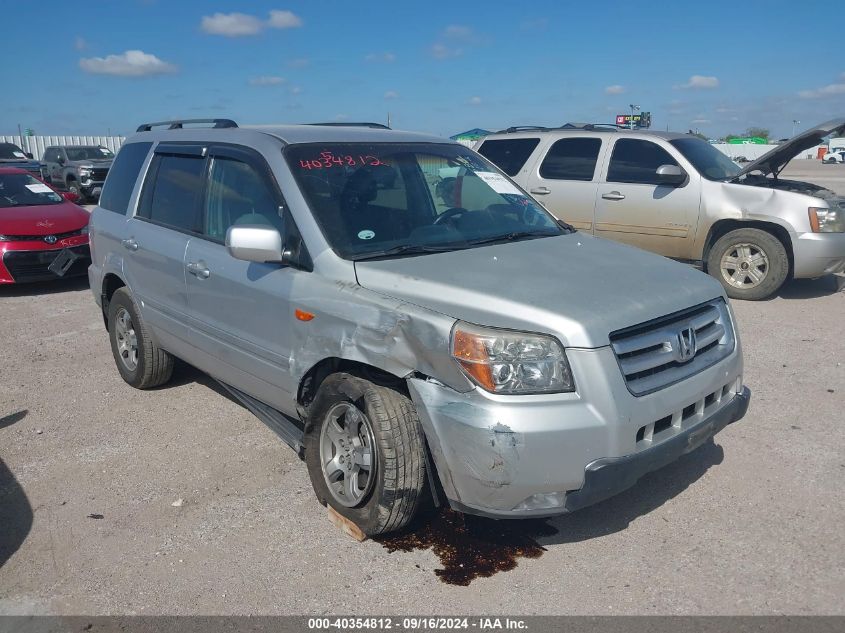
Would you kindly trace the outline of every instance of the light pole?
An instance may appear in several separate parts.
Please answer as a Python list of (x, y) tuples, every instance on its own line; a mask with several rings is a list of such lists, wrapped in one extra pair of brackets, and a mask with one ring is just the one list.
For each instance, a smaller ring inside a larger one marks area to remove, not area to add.
[(629, 129), (633, 129), (634, 125), (634, 116), (635, 110), (638, 111), (640, 110), (640, 105), (633, 104), (629, 104), (629, 106), (631, 110), (631, 119), (629, 123)]
[(796, 125), (800, 124), (800, 120), (795, 120), (795, 119), (791, 122), (793, 123), (792, 134), (793, 138), (795, 135), (795, 133)]

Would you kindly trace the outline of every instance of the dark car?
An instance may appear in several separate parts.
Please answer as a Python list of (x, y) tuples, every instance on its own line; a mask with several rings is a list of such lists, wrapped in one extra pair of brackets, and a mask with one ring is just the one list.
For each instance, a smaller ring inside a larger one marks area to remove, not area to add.
[(31, 153), (26, 152), (16, 145), (12, 143), (4, 142), (0, 142), (0, 167), (15, 167), (23, 169), (40, 178), (43, 178), (42, 165), (39, 161), (34, 159)]

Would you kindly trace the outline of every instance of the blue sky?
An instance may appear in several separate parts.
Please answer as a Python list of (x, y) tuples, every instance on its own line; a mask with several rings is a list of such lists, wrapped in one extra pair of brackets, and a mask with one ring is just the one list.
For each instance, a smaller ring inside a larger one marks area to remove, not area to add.
[(329, 2), (138, 0), (74, 2), (0, 0), (5, 45), (0, 73), (0, 134), (16, 134), (18, 123), (41, 134), (127, 134), (142, 122), (172, 118), (229, 117), (243, 123), (291, 123), (330, 120), (384, 120), (390, 111), (393, 127), (450, 135), (476, 126), (491, 129), (517, 124), (559, 125), (568, 121), (611, 121), (633, 102), (652, 112), (654, 128), (678, 130), (697, 129), (710, 136), (743, 131), (750, 126), (769, 127), (776, 138), (791, 135), (794, 118), (802, 122), (797, 129), (845, 114), (845, 57), (841, 48), (842, 0), (663, 2), (525, 2)]

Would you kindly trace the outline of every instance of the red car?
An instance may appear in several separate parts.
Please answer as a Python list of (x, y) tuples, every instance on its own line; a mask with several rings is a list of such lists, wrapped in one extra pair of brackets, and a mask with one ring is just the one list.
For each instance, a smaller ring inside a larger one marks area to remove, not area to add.
[(90, 261), (88, 229), (89, 213), (22, 169), (10, 167), (0, 167), (0, 285), (5, 284), (51, 280), (86, 274)]

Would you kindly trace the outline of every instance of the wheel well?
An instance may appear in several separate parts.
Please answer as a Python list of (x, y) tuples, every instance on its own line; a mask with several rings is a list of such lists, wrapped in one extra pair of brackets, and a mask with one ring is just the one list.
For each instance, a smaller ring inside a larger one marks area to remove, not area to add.
[(111, 298), (116, 290), (127, 285), (117, 275), (110, 273), (105, 276), (103, 282), (101, 296), (101, 301), (104, 324), (108, 329), (108, 309)]
[(782, 243), (787, 253), (789, 264), (788, 278), (791, 278), (793, 273), (793, 256), (792, 243), (789, 234), (786, 229), (779, 225), (770, 222), (756, 221), (723, 220), (714, 224), (711, 228), (706, 242), (702, 260), (704, 272), (707, 272), (707, 264), (711, 248), (722, 237), (733, 230), (745, 228), (755, 228), (770, 233)]
[(390, 387), (409, 397), (409, 393), (405, 381), (399, 377), (376, 367), (356, 361), (332, 357), (324, 359), (307, 371), (300, 381), (297, 393), (297, 403), (304, 407), (309, 406), (323, 381), (331, 374), (339, 372), (348, 373), (380, 385)]

